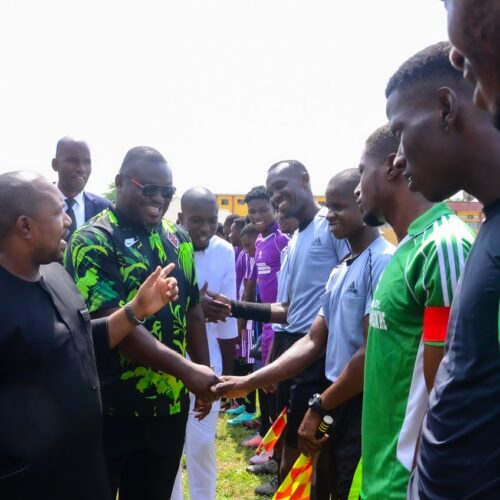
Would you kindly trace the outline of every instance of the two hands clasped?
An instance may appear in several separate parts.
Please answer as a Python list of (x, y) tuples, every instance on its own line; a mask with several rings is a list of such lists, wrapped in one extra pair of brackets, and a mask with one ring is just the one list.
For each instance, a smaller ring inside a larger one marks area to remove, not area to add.
[[(195, 410), (196, 418), (200, 420), (206, 417), (210, 411), (212, 402), (222, 397), (235, 398), (244, 397), (257, 388), (251, 382), (248, 376), (223, 376), (218, 378), (210, 367), (193, 363), (193, 367), (184, 378), (185, 387), (196, 396)], [(142, 320), (155, 313), (165, 305), (178, 299), (179, 290), (176, 278), (168, 275), (174, 270), (175, 264), (170, 264), (163, 268), (158, 267), (143, 283), (130, 303), (131, 310), (136, 318)], [(327, 434), (318, 440), (316, 434), (321, 419), (320, 415), (312, 411), (308, 410), (299, 428), (298, 438), (300, 450), (307, 455), (315, 454), (321, 449), (328, 438)], [(206, 282), (200, 291), (202, 309), (207, 322), (224, 321), (231, 313), (231, 301), (223, 295), (209, 291)], [(272, 391), (272, 387), (267, 390)]]

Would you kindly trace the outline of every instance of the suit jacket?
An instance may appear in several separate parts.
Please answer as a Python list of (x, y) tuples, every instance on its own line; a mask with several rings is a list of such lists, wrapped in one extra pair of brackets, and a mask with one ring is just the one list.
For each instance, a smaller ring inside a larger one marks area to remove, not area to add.
[(105, 209), (112, 205), (111, 201), (107, 199), (89, 192), (84, 192), (85, 212), (85, 221), (87, 221)]

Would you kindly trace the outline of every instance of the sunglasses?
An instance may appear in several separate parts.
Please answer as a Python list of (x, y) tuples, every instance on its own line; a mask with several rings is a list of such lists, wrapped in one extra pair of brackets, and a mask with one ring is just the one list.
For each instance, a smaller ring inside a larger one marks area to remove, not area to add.
[(142, 193), (145, 197), (151, 197), (156, 196), (159, 192), (163, 198), (167, 200), (171, 200), (176, 191), (176, 188), (172, 186), (159, 185), (155, 184), (147, 184), (143, 185), (140, 181), (130, 176), (124, 175), (129, 179), (132, 184), (141, 189)]

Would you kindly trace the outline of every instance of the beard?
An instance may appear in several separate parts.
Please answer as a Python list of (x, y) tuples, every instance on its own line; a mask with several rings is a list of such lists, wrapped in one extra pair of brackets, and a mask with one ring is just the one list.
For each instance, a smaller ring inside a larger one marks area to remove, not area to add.
[(374, 212), (365, 212), (363, 215), (363, 222), (367, 225), (373, 227), (381, 226), (386, 222)]

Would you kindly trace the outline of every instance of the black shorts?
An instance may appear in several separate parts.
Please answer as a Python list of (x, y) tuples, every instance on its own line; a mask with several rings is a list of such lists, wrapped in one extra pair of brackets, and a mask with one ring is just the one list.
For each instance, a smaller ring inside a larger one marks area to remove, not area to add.
[(353, 477), (361, 456), (361, 424), (363, 395), (360, 394), (329, 413), (334, 419), (334, 423), (329, 432), (330, 438), (326, 443), (321, 453), (320, 460), (324, 467), (328, 469), (329, 486), (332, 498), (347, 499), (352, 483)]
[[(287, 423), (285, 430), (284, 437), (286, 445), (294, 448), (298, 448), (297, 435), (298, 429), (308, 408), (308, 401), (313, 394), (323, 392), (330, 384), (325, 375), (325, 358), (323, 355), (297, 376), (279, 383), (277, 389), (277, 413), (279, 414), (285, 406), (288, 408)], [(276, 332), (273, 342), (273, 347), (271, 353), (271, 362), (279, 357), (306, 334), (300, 333)]]
[(325, 356), (322, 356), (311, 364), (311, 365), (291, 380), (290, 394), (288, 406), (288, 416), (287, 425), (285, 429), (285, 445), (294, 448), (298, 448), (298, 430), (308, 409), (308, 403), (312, 395), (316, 393), (322, 393), (331, 384), (325, 376)]

